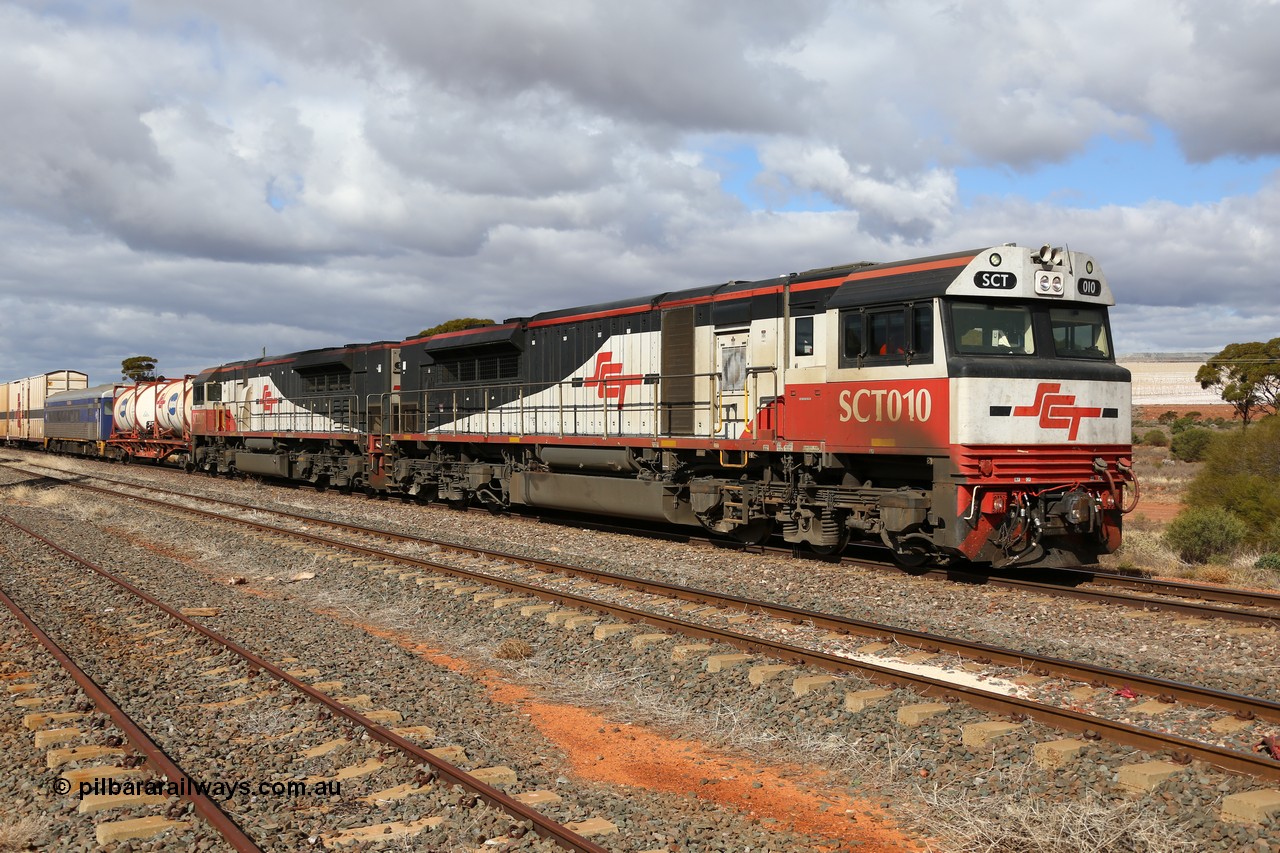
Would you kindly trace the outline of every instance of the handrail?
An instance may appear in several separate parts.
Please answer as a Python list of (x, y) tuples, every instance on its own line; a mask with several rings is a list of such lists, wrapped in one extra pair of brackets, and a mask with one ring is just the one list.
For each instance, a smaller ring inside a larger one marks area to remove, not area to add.
[[(693, 436), (737, 438), (756, 435), (752, 407), (760, 397), (759, 374), (777, 374), (775, 366), (747, 368), (751, 380), (733, 394), (742, 393), (740, 416), (728, 417), (722, 373), (711, 371), (663, 376), (655, 383), (650, 376), (631, 375), (619, 379), (575, 377), (549, 385), (509, 381), (357, 395), (353, 393), (297, 395), (279, 400), (251, 397), (235, 401), (211, 402), (208, 407), (225, 418), (234, 415), (237, 431), (376, 433), (385, 441), (392, 435), (442, 432), (490, 437), (501, 434), (567, 436), (580, 435), (614, 438), (634, 436), (660, 438), (665, 434), (663, 422), (668, 411), (693, 412)], [(694, 379), (692, 399), (663, 400), (663, 382)], [(745, 433), (721, 436), (729, 424), (742, 419)], [(381, 420), (375, 422), (371, 412), (381, 409)], [(393, 407), (390, 401), (398, 396), (402, 404)]]

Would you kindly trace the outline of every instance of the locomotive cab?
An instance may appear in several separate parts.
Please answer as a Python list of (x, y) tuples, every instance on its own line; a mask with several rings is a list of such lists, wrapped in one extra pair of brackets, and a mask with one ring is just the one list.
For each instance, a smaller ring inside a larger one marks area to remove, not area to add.
[[(1037, 253), (1006, 246), (978, 258), (971, 277), (959, 281), (944, 301), (943, 322), (956, 415), (952, 427), (951, 475), (956, 486), (958, 532), (965, 556), (1001, 567), (1042, 562), (1057, 565), (1090, 563), (1119, 546), (1122, 513), (1131, 497), (1125, 486), (1132, 483), (1129, 372), (1116, 364), (1107, 312), (1112, 294), (1094, 259), (1045, 247)], [(964, 293), (970, 281), (980, 293)]]
[[(1129, 372), (1115, 364), (1106, 306), (1112, 304), (1110, 288), (1093, 258), (1046, 247), (1038, 251), (1009, 245), (962, 256), (963, 265), (949, 256), (913, 265), (889, 287), (884, 276), (852, 275), (827, 301), (829, 322), (838, 329), (839, 349), (826, 381), (837, 401), (823, 436), (818, 423), (805, 424), (803, 439), (823, 438), (833, 453), (828, 464), (845, 472), (844, 480), (878, 492), (870, 509), (851, 507), (845, 523), (880, 539), (907, 565), (933, 558), (960, 558), (998, 566), (1089, 563), (1118, 546), (1126, 483), (1131, 482)], [(783, 423), (800, 426), (790, 411)]]

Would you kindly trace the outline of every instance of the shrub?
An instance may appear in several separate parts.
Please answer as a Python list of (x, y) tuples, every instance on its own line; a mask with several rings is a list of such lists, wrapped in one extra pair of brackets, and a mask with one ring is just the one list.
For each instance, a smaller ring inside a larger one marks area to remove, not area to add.
[(1280, 571), (1280, 553), (1274, 552), (1261, 555), (1254, 564), (1255, 568)]
[(1169, 424), (1174, 422), (1178, 417), (1175, 411), (1170, 410), (1161, 414), (1158, 418), (1158, 422), (1162, 424)]
[(1230, 555), (1241, 546), (1249, 532), (1248, 525), (1242, 519), (1231, 512), (1218, 506), (1195, 506), (1183, 511), (1170, 524), (1165, 535), (1165, 542), (1183, 561), (1191, 563), (1204, 563), (1215, 557)]
[(1145, 433), (1141, 439), (1141, 443), (1154, 447), (1166, 447), (1169, 443), (1169, 439), (1163, 431), (1158, 429), (1152, 429)]
[(1202, 460), (1209, 445), (1216, 435), (1210, 430), (1199, 427), (1180, 432), (1173, 437), (1170, 447), (1171, 453), (1175, 458), (1188, 462), (1198, 462)]
[(1259, 421), (1248, 429), (1220, 434), (1209, 444), (1204, 452), (1202, 469), (1187, 489), (1187, 504), (1196, 507), (1218, 507), (1229, 511), (1247, 524), (1246, 542), (1267, 551), (1280, 550), (1280, 543), (1277, 539), (1280, 513), (1280, 417), (1269, 417)]

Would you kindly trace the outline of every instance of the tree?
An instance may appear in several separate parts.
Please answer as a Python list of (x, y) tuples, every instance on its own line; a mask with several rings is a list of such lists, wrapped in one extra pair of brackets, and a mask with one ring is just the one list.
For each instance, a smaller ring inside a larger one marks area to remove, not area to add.
[(1275, 414), (1280, 406), (1280, 338), (1274, 338), (1266, 343), (1256, 342), (1230, 344), (1199, 368), (1195, 377), (1203, 389), (1215, 388), (1224, 401), (1231, 404), (1247, 429), (1255, 414)]
[(121, 367), (123, 378), (134, 382), (155, 380), (156, 357), (142, 355), (124, 358), (121, 363)]
[(467, 318), (455, 318), (424, 330), (419, 333), (418, 337), (433, 335), (462, 330), (470, 328), (494, 325), (495, 321), (491, 319)]

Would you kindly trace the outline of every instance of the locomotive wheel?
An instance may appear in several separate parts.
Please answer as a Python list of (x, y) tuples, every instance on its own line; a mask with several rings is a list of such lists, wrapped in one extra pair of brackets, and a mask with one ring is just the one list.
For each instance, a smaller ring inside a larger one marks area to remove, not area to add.
[(815, 554), (822, 557), (838, 556), (842, 553), (848, 544), (850, 538), (848, 530), (844, 529), (839, 537), (838, 542), (831, 544), (822, 544), (808, 543), (809, 549)]
[(929, 561), (931, 556), (928, 552), (921, 549), (910, 549), (901, 551), (896, 550), (892, 552), (892, 557), (894, 561), (899, 567), (910, 570), (919, 568), (923, 566)]
[(754, 546), (764, 544), (774, 533), (774, 522), (769, 519), (761, 519), (734, 528), (730, 534), (733, 540), (742, 544)]

